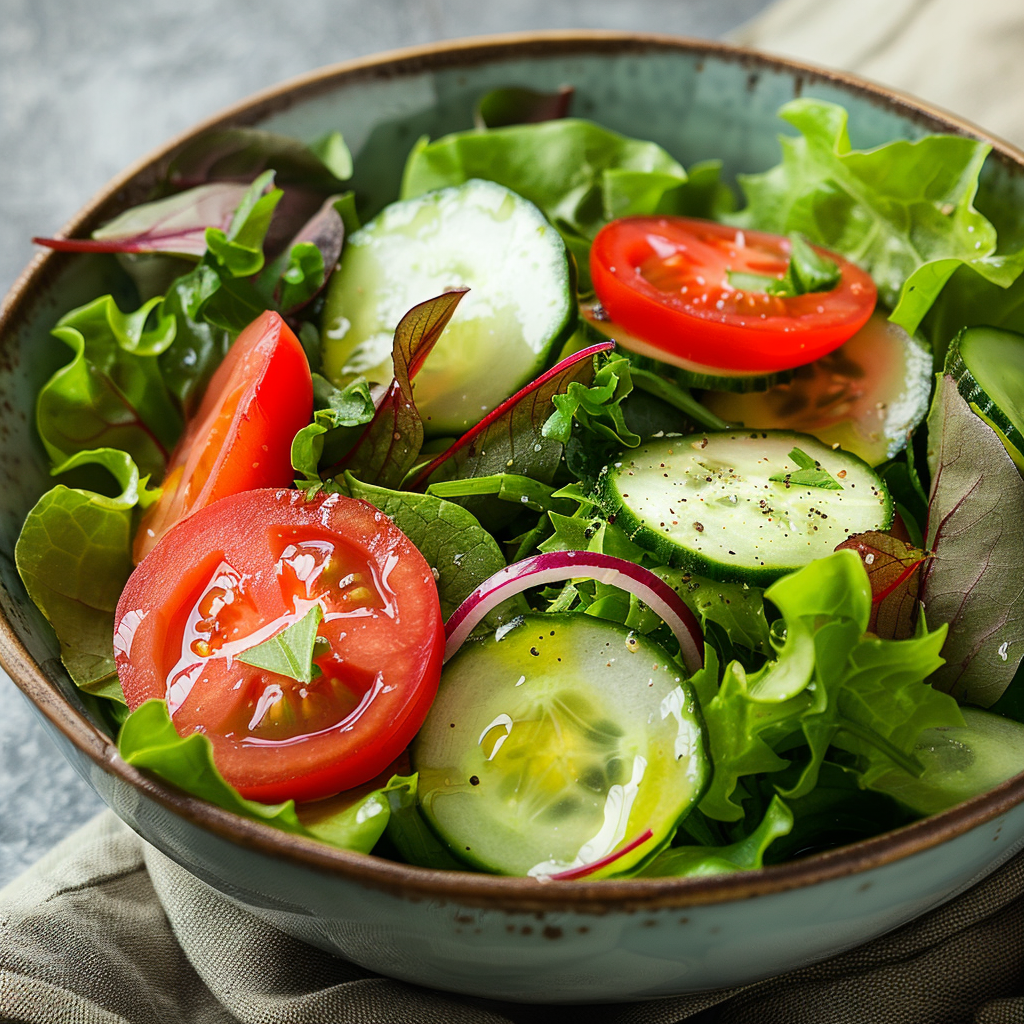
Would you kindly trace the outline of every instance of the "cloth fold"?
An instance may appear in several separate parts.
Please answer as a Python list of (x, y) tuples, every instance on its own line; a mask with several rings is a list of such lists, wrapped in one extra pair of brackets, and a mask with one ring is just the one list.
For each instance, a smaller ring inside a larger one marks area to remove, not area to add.
[(959, 898), (877, 941), (828, 961), (740, 989), (700, 993), (642, 1003), (575, 1007), (509, 1004), (436, 992), (383, 977), (291, 938), (254, 917), (153, 849), (107, 810), (0, 893), (0, 1021), (39, 1024), (405, 1024), (691, 1024), (1019, 1024), (1024, 1020), (1024, 853)]

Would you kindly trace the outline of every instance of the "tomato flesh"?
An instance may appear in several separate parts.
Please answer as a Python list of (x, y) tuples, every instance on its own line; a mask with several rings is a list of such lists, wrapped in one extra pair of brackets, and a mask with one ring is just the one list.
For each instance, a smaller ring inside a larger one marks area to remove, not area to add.
[[(153, 697), (166, 699), (175, 727), (182, 736), (201, 731), (211, 739), (216, 767), (244, 796), (268, 802), (318, 799), (369, 781), (399, 755), (422, 724), (437, 689), (444, 646), (443, 624), (433, 574), (420, 553), (393, 523), (368, 503), (331, 494), (307, 501), (301, 492), (263, 489), (228, 497), (197, 512), (171, 530), (129, 578), (115, 616), (115, 658), (130, 709)], [(281, 632), (319, 604), (324, 614), (314, 661), (321, 673), (308, 684), (237, 660), (235, 656)]]
[(309, 422), (312, 409), (312, 382), (308, 363), (299, 341), (277, 313), (267, 311), (246, 327), (239, 335), (209, 383), (196, 414), (190, 420), (170, 459), (159, 499), (144, 514), (134, 540), (133, 558), (137, 565), (172, 525), (200, 508), (230, 494), (259, 487), (287, 487), (293, 477), (289, 450), (295, 433)]
[(785, 297), (732, 286), (729, 273), (755, 274), (782, 280), (788, 265), (791, 242), (786, 238), (762, 232), (744, 231), (710, 221), (666, 216), (621, 218), (608, 224), (596, 236), (590, 256), (591, 274), (597, 296), (609, 317), (650, 348), (646, 354), (704, 373), (767, 373), (802, 365), (832, 351), (858, 331), (873, 311), (878, 291), (869, 275), (842, 257), (822, 249), (817, 250), (837, 263), (842, 274), (838, 285), (830, 291)]

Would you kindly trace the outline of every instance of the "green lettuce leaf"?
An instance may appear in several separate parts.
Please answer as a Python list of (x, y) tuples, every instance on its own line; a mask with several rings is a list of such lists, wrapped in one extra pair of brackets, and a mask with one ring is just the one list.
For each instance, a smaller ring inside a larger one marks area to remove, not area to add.
[(307, 684), (320, 674), (320, 669), (312, 663), (318, 638), (317, 631), (323, 619), (323, 610), (319, 604), (313, 607), (300, 619), (267, 640), (235, 655), (235, 660), (276, 673)]
[(133, 508), (149, 504), (159, 492), (148, 491), (131, 457), (124, 451), (103, 449), (74, 455), (53, 471), (59, 473), (89, 465), (101, 466), (117, 480), (122, 492), (114, 497), (58, 485), (42, 496), (27, 516), (15, 546), (15, 564), (30, 597), (53, 627), (60, 644), (62, 661), (75, 684), (88, 693), (125, 703), (116, 673), (113, 654), (114, 610), (133, 567), (131, 548), (134, 531)]
[(351, 805), (338, 810), (332, 801), (330, 814), (321, 814), (317, 804), (307, 805), (309, 812), (301, 815), (293, 800), (271, 805), (245, 799), (225, 780), (214, 764), (211, 742), (207, 736), (197, 732), (183, 738), (177, 733), (163, 700), (149, 700), (134, 710), (125, 721), (118, 738), (119, 752), (127, 763), (146, 769), (191, 794), (241, 816), (266, 823), (284, 831), (317, 839), (347, 849), (369, 852), (384, 832), (389, 818), (389, 805), (381, 790), (358, 796)]
[[(590, 239), (605, 221), (633, 202), (622, 203), (623, 194), (634, 195), (639, 187), (660, 197), (667, 189), (684, 183), (687, 177), (681, 165), (655, 143), (631, 139), (586, 120), (565, 118), (542, 123), (456, 133), (414, 148), (404, 171), (401, 199), (408, 199), (438, 188), (461, 184), (474, 177), (499, 182), (538, 206), (559, 229), (564, 225), (575, 235)], [(606, 186), (606, 172), (630, 172), (629, 184), (614, 175)]]
[(551, 400), (556, 409), (542, 426), (542, 436), (566, 443), (571, 436), (574, 420), (581, 429), (619, 446), (637, 447), (642, 439), (630, 429), (625, 420), (622, 402), (633, 390), (629, 358), (613, 354), (601, 362), (590, 385), (572, 380), (563, 394), (554, 394)]
[(779, 580), (764, 593), (783, 615), (784, 631), (772, 630), (777, 657), (755, 673), (747, 673), (737, 661), (727, 665), (718, 688), (711, 663), (693, 678), (704, 716), (715, 770), (711, 786), (700, 806), (705, 815), (725, 821), (739, 820), (744, 812), (735, 798), (741, 776), (782, 770), (789, 762), (782, 757), (795, 746), (806, 746), (810, 754), (796, 782), (781, 795), (798, 799), (812, 790), (830, 745), (857, 755), (864, 780), (896, 763), (913, 773), (920, 770), (912, 749), (923, 729), (962, 722), (957, 702), (924, 682), (943, 662), (939, 654), (946, 637), (945, 625), (930, 633), (922, 616), (915, 636), (905, 640), (884, 640), (866, 633), (872, 607), (870, 582), (858, 554), (843, 549)]
[(360, 430), (374, 418), (375, 408), (367, 380), (360, 377), (340, 389), (318, 373), (313, 373), (314, 406), (313, 421), (297, 433), (293, 439), (291, 449), (291, 463), (298, 476), (296, 486), (315, 493), (322, 485), (321, 468), (337, 465), (360, 437)]
[(793, 826), (794, 818), (792, 812), (777, 795), (769, 805), (760, 824), (745, 838), (723, 847), (691, 846), (675, 846), (664, 851), (638, 873), (637, 877), (694, 877), (720, 874), (743, 870), (756, 870), (763, 867), (765, 853), (776, 839), (788, 835)]
[(1021, 258), (996, 256), (996, 229), (974, 206), (980, 172), (990, 146), (964, 136), (932, 135), (915, 142), (897, 141), (866, 151), (852, 150), (847, 131), (847, 112), (837, 105), (814, 99), (791, 100), (778, 114), (801, 133), (797, 137), (781, 137), (782, 163), (769, 171), (739, 179), (749, 205), (729, 219), (738, 226), (785, 234), (797, 230), (812, 241), (838, 252), (867, 270), (878, 285), (881, 301), (894, 310), (892, 320), (913, 333), (951, 275), (960, 267), (967, 265), (986, 280), (1005, 287), (1021, 273)]
[(74, 357), (45, 383), (37, 398), (37, 428), (51, 461), (59, 465), (76, 453), (107, 447), (126, 451), (144, 474), (160, 477), (183, 423), (163, 381), (157, 357), (174, 340), (174, 320), (157, 313), (155, 327), (146, 328), (159, 300), (152, 300), (133, 313), (123, 314), (109, 294), (62, 316), (52, 333), (71, 348)]

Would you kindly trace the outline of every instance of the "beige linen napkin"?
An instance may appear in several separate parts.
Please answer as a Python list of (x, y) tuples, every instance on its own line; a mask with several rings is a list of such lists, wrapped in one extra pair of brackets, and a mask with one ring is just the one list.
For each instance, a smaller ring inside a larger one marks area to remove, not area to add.
[(65, 841), (0, 894), (0, 1020), (22, 1024), (520, 1024), (774, 1024), (1020, 1024), (1024, 1019), (1024, 859), (1020, 856), (954, 902), (875, 942), (822, 964), (746, 988), (633, 1004), (593, 1006), (525, 1006), (447, 995), (384, 978), (290, 938), (254, 918), (148, 846), (108, 811)]
[(728, 36), (730, 41), (815, 64), (845, 70), (901, 90), (967, 118), (1012, 143), (1024, 147), (1024, 0), (781, 0)]

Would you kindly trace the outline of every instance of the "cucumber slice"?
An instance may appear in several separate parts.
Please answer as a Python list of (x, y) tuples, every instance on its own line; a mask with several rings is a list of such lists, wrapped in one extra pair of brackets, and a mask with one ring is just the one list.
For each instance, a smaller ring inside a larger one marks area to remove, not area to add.
[(956, 336), (950, 346), (945, 369), (955, 380), (961, 395), (1000, 435), (1011, 456), (1017, 461), (1024, 446), (1024, 336), (1011, 331), (985, 326), (965, 328)]
[(377, 383), (389, 383), (393, 374), (391, 355), (394, 331), (401, 317), (414, 305), (453, 287), (471, 288), (415, 380), (415, 397), (428, 436), (461, 434), (542, 370), (554, 345), (570, 334), (576, 322), (576, 306), (568, 255), (561, 237), (535, 206), (497, 183), (475, 180), (393, 204), (347, 240), (339, 269), (330, 280), (323, 316), (323, 361), (325, 375), (340, 386), (360, 374)]
[[(697, 434), (654, 441), (624, 454), (620, 461), (603, 469), (598, 481), (599, 499), (604, 509), (633, 540), (665, 563), (716, 578), (762, 585), (830, 553), (851, 534), (889, 528), (893, 513), (893, 503), (880, 477), (855, 455), (828, 447), (809, 435), (778, 431)], [(800, 481), (816, 478), (802, 471), (793, 449), (798, 449), (825, 471), (814, 486)]]
[(924, 730), (915, 746), (914, 754), (925, 767), (921, 776), (915, 777), (895, 767), (870, 783), (871, 788), (890, 795), (921, 815), (935, 814), (991, 789), (1024, 770), (1024, 725), (990, 712), (966, 707), (961, 709), (966, 723), (963, 727), (941, 727)]
[(793, 378), (794, 370), (785, 370), (770, 374), (751, 374), (700, 365), (680, 358), (669, 358), (664, 350), (635, 336), (611, 320), (599, 303), (592, 302), (580, 304), (580, 316), (602, 335), (614, 341), (623, 348), (642, 356), (653, 358), (660, 362), (667, 362), (677, 368), (676, 376), (680, 384), (687, 387), (721, 390), (742, 393), (763, 391)]
[(711, 775), (704, 730), (694, 696), (679, 667), (658, 644), (615, 623), (583, 615), (530, 614), (510, 629), (466, 645), (445, 667), (437, 698), (411, 750), (423, 812), (433, 828), (459, 858), (489, 872), (540, 877), (592, 863), (615, 853), (650, 829), (653, 837), (588, 877), (621, 873), (661, 849), (670, 839), (678, 822), (700, 798)]
[(875, 466), (899, 453), (906, 445), (907, 434), (921, 422), (927, 413), (933, 380), (932, 353), (925, 342), (888, 321), (884, 313), (876, 312), (856, 335), (833, 353), (797, 369), (791, 382), (779, 384), (760, 394), (739, 396), (728, 392), (736, 389), (719, 387), (702, 395), (703, 404), (721, 418), (754, 429), (787, 429), (814, 435), (826, 444), (837, 444)]

